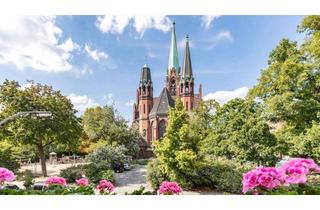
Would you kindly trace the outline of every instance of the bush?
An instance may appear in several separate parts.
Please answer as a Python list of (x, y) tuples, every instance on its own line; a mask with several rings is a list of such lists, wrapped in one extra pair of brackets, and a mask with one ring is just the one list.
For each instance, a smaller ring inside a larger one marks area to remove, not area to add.
[(202, 169), (198, 171), (197, 175), (193, 178), (193, 182), (195, 186), (208, 187), (219, 191), (238, 194), (241, 193), (242, 187), (242, 177), (243, 173), (255, 167), (250, 164), (245, 164), (241, 165), (234, 161), (229, 160), (222, 158), (214, 158), (216, 159), (210, 158), (212, 159), (207, 160), (205, 164), (203, 165)]
[(96, 163), (90, 163), (92, 164), (73, 166), (65, 169), (60, 172), (60, 176), (65, 178), (66, 179), (68, 183), (73, 183), (78, 179), (84, 176), (86, 176), (90, 181), (94, 183), (98, 183), (100, 180), (105, 179), (111, 182), (115, 181), (114, 180), (114, 173), (111, 169), (109, 165), (104, 163), (94, 164)]
[(89, 155), (88, 158), (92, 163), (102, 163), (112, 165), (110, 164), (117, 163), (125, 163), (127, 159), (127, 157), (125, 154), (127, 150), (124, 146), (111, 146), (110, 145), (100, 148), (97, 149), (97, 150)]
[(82, 177), (82, 176), (86, 174), (86, 171), (87, 165), (77, 165), (79, 166), (74, 166), (61, 170), (60, 175), (60, 176), (65, 178), (69, 183), (73, 183), (78, 179)]
[(111, 182), (115, 181), (114, 180), (114, 174), (113, 170), (111, 170), (109, 165), (107, 164), (102, 163), (96, 164), (92, 163), (86, 166), (85, 174), (89, 179), (89, 180), (94, 183), (98, 183), (100, 180), (105, 179)]
[(6, 168), (14, 172), (17, 172), (20, 167), (20, 166), (19, 162), (15, 159), (12, 150), (9, 148), (5, 149), (0, 149), (0, 167)]
[(148, 159), (135, 159), (133, 162), (133, 164), (144, 165), (148, 165), (148, 163), (152, 160)]
[(164, 173), (163, 166), (160, 165), (158, 160), (156, 159), (153, 160), (148, 163), (147, 178), (147, 179), (151, 184), (151, 185), (154, 189), (158, 189), (158, 188), (162, 182), (168, 180), (168, 175)]

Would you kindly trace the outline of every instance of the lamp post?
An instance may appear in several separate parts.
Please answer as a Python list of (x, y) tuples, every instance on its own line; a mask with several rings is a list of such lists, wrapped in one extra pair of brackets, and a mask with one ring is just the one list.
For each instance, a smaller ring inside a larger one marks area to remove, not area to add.
[(17, 118), (21, 117), (34, 116), (42, 118), (47, 117), (51, 117), (52, 115), (52, 113), (48, 111), (28, 111), (26, 112), (19, 112), (11, 116), (4, 119), (5, 120), (0, 121), (0, 127), (1, 127), (13, 120), (15, 120)]

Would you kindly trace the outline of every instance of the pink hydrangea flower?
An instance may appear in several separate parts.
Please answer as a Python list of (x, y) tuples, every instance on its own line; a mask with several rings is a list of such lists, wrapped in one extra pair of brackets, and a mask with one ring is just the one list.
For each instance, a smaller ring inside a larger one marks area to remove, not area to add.
[(6, 181), (9, 182), (13, 181), (15, 178), (15, 176), (13, 172), (5, 168), (0, 167), (0, 184)]
[(311, 159), (298, 158), (294, 158), (284, 163), (281, 167), (281, 169), (285, 175), (285, 183), (286, 185), (295, 184), (303, 184), (307, 182), (307, 175), (312, 171), (318, 173), (319, 173), (319, 166)]
[(100, 180), (99, 184), (96, 188), (99, 190), (100, 190), (101, 193), (105, 192), (106, 189), (108, 193), (112, 192), (114, 189), (114, 187), (112, 183), (106, 180)]
[(267, 189), (273, 189), (278, 187), (281, 186), (284, 181), (284, 179), (282, 171), (274, 167), (259, 167), (244, 174), (242, 183), (243, 187), (242, 191), (245, 193), (249, 191), (250, 190), (255, 192), (255, 189), (259, 187)]
[(162, 182), (160, 186), (159, 191), (160, 194), (169, 195), (180, 194), (182, 192), (182, 188), (180, 187), (178, 183), (174, 182), (171, 182), (165, 181), (163, 182)]
[(89, 184), (89, 180), (85, 178), (81, 178), (77, 180), (76, 181), (77, 185), (82, 186), (88, 186)]
[(50, 177), (46, 180), (45, 184), (46, 182), (46, 185), (54, 185), (52, 184), (66, 186), (67, 184), (66, 180), (62, 177), (54, 176)]

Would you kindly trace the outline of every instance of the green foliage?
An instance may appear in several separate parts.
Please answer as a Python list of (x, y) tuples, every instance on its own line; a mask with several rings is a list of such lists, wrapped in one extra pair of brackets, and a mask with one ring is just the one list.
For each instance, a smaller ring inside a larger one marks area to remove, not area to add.
[(96, 164), (92, 163), (86, 166), (86, 171), (85, 173), (89, 180), (94, 183), (98, 183), (100, 180), (105, 179), (111, 182), (114, 182), (114, 174), (113, 170), (111, 170), (109, 165), (107, 164), (102, 163)]
[(139, 151), (139, 135), (137, 131), (131, 128), (129, 128), (125, 119), (120, 116), (115, 108), (107, 105), (103, 107), (88, 108), (85, 112), (83, 116), (83, 120), (84, 130), (89, 140), (94, 144), (100, 141), (105, 142), (104, 146), (105, 145), (123, 145), (127, 149), (126, 153), (127, 155), (136, 156)]
[(139, 189), (132, 191), (134, 192), (128, 193), (126, 191), (125, 195), (155, 195), (157, 194), (155, 190), (154, 192), (149, 191), (145, 191), (145, 187), (143, 186), (142, 185)]
[(107, 145), (107, 146), (99, 148), (95, 151), (89, 155), (88, 154), (88, 159), (93, 163), (103, 163), (111, 165), (111, 164), (116, 163), (125, 163), (127, 159), (127, 157), (125, 154), (127, 150), (123, 145), (119, 146), (115, 146)]
[(64, 169), (60, 171), (60, 176), (65, 178), (66, 179), (68, 183), (75, 183), (76, 180), (82, 178), (86, 173), (86, 169), (89, 167), (86, 165), (77, 165), (79, 166), (74, 166)]
[(255, 165), (247, 163), (245, 164), (240, 164), (234, 161), (223, 158), (209, 157), (211, 158), (207, 158), (206, 162), (198, 172), (196, 177), (194, 177), (194, 181), (197, 186), (210, 187), (211, 189), (215, 189), (221, 192), (226, 192), (231, 193), (240, 194), (242, 189), (242, 174), (255, 167), (253, 166)]
[(93, 195), (95, 194), (94, 189), (92, 186), (88, 186), (84, 187), (83, 186), (79, 187), (66, 187), (58, 185), (53, 185), (41, 191), (29, 189), (21, 189), (17, 190), (13, 189), (0, 189), (0, 195)]
[(20, 167), (20, 165), (19, 163), (14, 156), (12, 151), (11, 148), (6, 148), (4, 149), (0, 148), (0, 167), (3, 167), (8, 169), (14, 172), (17, 172)]
[(15, 143), (19, 143), (23, 145), (31, 145), (37, 148), (37, 152), (42, 162), (42, 171), (45, 176), (46, 174), (45, 157), (45, 151), (48, 146), (67, 145), (69, 149), (76, 148), (79, 141), (78, 140), (81, 133), (81, 126), (78, 119), (75, 115), (76, 111), (73, 109), (73, 105), (69, 99), (61, 94), (60, 91), (53, 90), (51, 86), (36, 84), (32, 82), (30, 86), (22, 89), (18, 82), (5, 80), (3, 84), (0, 87), (0, 102), (4, 107), (2, 113), (3, 117), (8, 117), (18, 112), (29, 111), (49, 111), (52, 113), (52, 117), (31, 117), (33, 116), (19, 118), (6, 125), (4, 131), (1, 132), (5, 137)]
[(199, 149), (199, 139), (189, 134), (189, 116), (183, 107), (182, 102), (178, 99), (176, 102), (175, 108), (170, 109), (169, 114), (169, 119), (168, 124), (164, 138), (160, 141), (155, 143), (155, 153), (160, 165), (163, 169), (164, 174), (167, 174), (170, 181), (175, 181), (179, 183), (184, 189), (192, 187), (192, 183), (189, 176), (197, 170), (198, 166), (201, 162), (201, 158), (198, 153)]
[(83, 165), (73, 166), (65, 169), (60, 172), (60, 176), (65, 178), (66, 179), (68, 183), (75, 183), (76, 180), (81, 178), (84, 176), (88, 178), (92, 183), (97, 183), (101, 180), (103, 179), (107, 180), (111, 182), (114, 182), (114, 173), (112, 169), (109, 167), (111, 166), (102, 162), (98, 164), (92, 163), (85, 165)]
[(268, 125), (261, 115), (259, 109), (260, 108), (258, 104), (252, 101), (248, 101), (241, 99), (234, 99), (217, 109), (212, 121), (211, 122), (211, 127), (208, 135), (202, 143), (202, 153), (205, 155), (223, 156), (229, 159), (234, 159), (242, 163), (248, 162), (253, 162), (257, 164), (271, 165), (277, 161), (274, 149), (276, 145), (276, 137), (271, 133)]
[(133, 164), (144, 165), (148, 165), (149, 161), (150, 162), (152, 161), (149, 159), (134, 159), (133, 162)]
[(313, 123), (312, 127), (307, 129), (302, 133), (294, 138), (293, 137), (294, 145), (294, 153), (293, 155), (306, 157), (311, 158), (318, 161), (320, 160), (320, 125), (317, 123)]
[(169, 178), (165, 171), (164, 166), (160, 165), (159, 160), (155, 159), (148, 163), (147, 178), (148, 181), (150, 182), (153, 189), (158, 189), (160, 185), (163, 181), (167, 181)]

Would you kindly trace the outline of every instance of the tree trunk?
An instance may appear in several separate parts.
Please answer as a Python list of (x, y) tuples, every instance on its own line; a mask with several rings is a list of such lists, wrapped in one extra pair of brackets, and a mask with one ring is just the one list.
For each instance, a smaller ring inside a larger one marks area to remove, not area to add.
[(41, 164), (41, 168), (43, 176), (46, 177), (47, 177), (46, 161), (45, 155), (44, 152), (44, 148), (42, 144), (39, 144), (38, 146), (38, 150)]

